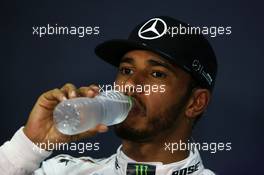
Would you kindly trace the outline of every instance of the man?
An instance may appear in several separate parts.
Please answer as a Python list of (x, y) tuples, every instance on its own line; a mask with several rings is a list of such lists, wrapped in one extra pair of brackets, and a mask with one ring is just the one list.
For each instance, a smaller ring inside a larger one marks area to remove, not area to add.
[[(115, 133), (123, 139), (122, 145), (118, 148), (117, 153), (108, 158), (98, 160), (90, 158), (74, 158), (67, 155), (60, 155), (43, 162), (42, 166), (38, 169), (41, 162), (52, 153), (39, 148), (31, 149), (40, 143), (65, 143), (93, 136), (97, 133), (108, 131), (108, 127), (102, 124), (98, 125), (93, 129), (79, 135), (69, 136), (59, 133), (54, 126), (52, 115), (54, 108), (60, 101), (81, 96), (92, 98), (99, 94), (99, 88), (94, 85), (78, 88), (71, 84), (67, 84), (61, 88), (49, 91), (41, 95), (33, 108), (26, 125), (19, 130), (12, 139), (1, 147), (0, 154), (0, 170), (6, 174), (29, 174), (33, 173), (38, 175), (75, 174), (82, 175), (86, 174), (101, 175), (121, 174), (134, 175), (210, 175), (214, 173), (203, 166), (198, 150), (194, 147), (184, 150), (167, 151), (164, 146), (169, 143), (187, 143), (191, 136), (192, 128), (208, 106), (215, 81), (217, 69), (217, 62), (213, 51), (209, 43), (202, 35), (185, 34), (171, 35), (175, 27), (183, 26), (188, 27), (188, 25), (172, 18), (163, 16), (144, 21), (133, 30), (127, 40), (113, 40), (103, 43), (96, 48), (96, 54), (109, 63), (120, 68), (115, 83), (119, 85), (127, 85), (124, 94), (134, 97), (134, 105), (125, 121), (114, 126)], [(157, 91), (147, 94), (143, 91), (139, 92), (129, 89), (138, 85), (152, 87), (164, 87), (163, 91)]]

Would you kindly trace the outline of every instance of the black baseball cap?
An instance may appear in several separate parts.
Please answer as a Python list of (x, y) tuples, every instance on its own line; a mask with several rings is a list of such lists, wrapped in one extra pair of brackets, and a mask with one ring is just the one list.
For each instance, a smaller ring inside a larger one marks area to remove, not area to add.
[(181, 68), (191, 74), (192, 76), (201, 87), (206, 88), (212, 91), (214, 86), (217, 72), (217, 61), (213, 50), (207, 39), (201, 34), (191, 32), (191, 27), (190, 25), (176, 19), (166, 16), (162, 16), (149, 19), (141, 23), (134, 28), (127, 39), (115, 39), (104, 42), (95, 48), (95, 53), (101, 58), (107, 62), (117, 67), (118, 67), (121, 59), (127, 52), (134, 50), (146, 50), (151, 51), (172, 62), (176, 63)]

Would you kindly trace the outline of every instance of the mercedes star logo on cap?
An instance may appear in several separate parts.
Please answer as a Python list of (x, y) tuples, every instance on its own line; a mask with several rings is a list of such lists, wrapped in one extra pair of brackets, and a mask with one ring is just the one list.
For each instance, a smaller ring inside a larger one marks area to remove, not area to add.
[[(162, 19), (158, 18), (153, 18), (148, 21), (140, 28), (138, 32), (138, 36), (143, 39), (151, 40), (152, 39), (156, 39), (161, 37), (165, 34), (167, 30), (167, 26), (165, 22)], [(158, 24), (163, 26), (163, 30), (159, 31), (161, 29), (156, 27)], [(151, 37), (150, 35), (147, 35), (151, 33)]]

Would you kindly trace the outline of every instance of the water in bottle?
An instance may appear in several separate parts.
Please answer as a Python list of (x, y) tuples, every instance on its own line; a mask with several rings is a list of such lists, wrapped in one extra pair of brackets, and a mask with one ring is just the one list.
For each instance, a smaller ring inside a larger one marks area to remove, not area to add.
[(72, 135), (84, 132), (94, 127), (98, 124), (104, 124), (108, 126), (113, 125), (120, 123), (124, 121), (133, 105), (131, 97), (125, 95), (120, 92), (116, 91), (105, 91), (93, 98), (83, 97), (75, 98), (63, 101), (57, 105), (54, 111), (54, 121), (57, 128), (61, 133), (68, 135)]

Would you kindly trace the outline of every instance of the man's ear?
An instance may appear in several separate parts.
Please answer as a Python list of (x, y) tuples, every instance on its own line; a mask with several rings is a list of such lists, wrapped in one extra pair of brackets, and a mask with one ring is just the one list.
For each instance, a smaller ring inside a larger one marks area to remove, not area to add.
[(195, 89), (191, 97), (186, 106), (185, 111), (185, 116), (189, 118), (190, 119), (194, 119), (198, 116), (203, 112), (204, 112), (208, 105), (211, 97), (211, 94), (209, 90), (207, 89)]

